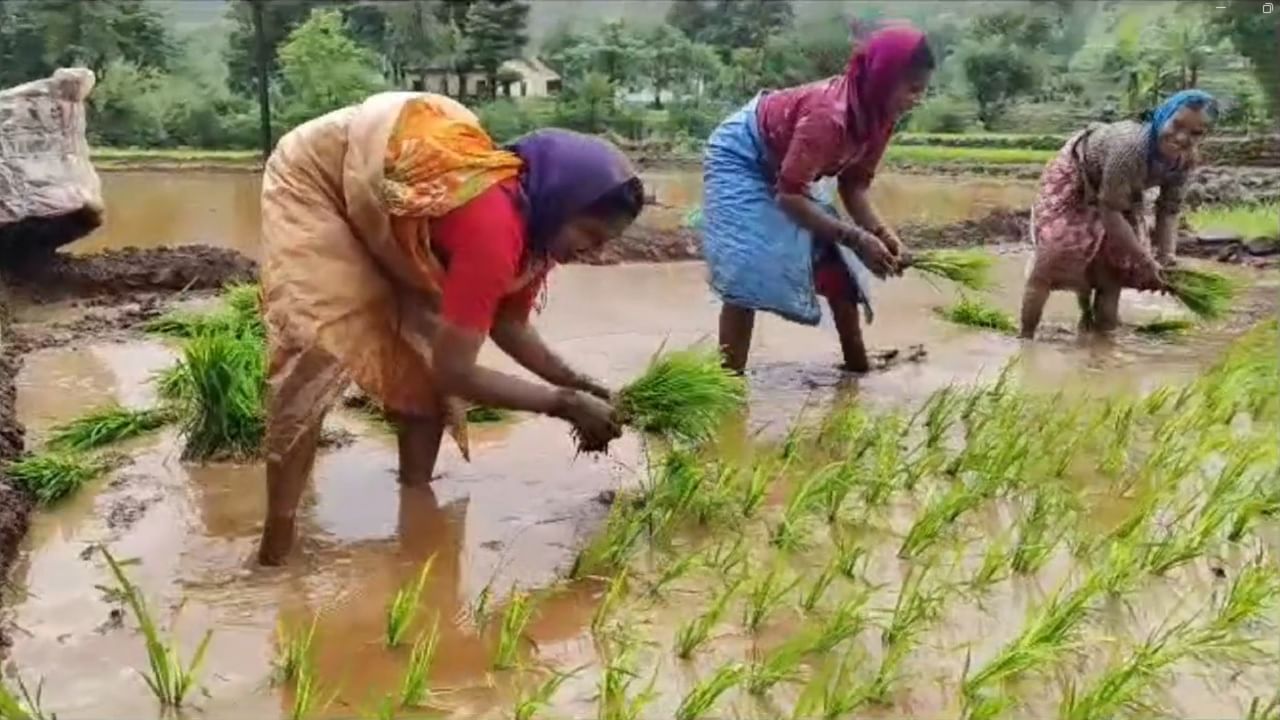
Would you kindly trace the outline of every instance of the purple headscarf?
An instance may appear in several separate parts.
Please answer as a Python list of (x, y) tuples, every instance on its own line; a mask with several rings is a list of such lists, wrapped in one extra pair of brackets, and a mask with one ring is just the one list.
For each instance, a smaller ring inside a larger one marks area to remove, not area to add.
[(518, 155), (524, 164), (519, 176), (521, 192), (520, 205), (527, 227), (531, 252), (536, 255), (544, 255), (552, 238), (567, 221), (609, 192), (631, 180), (636, 174), (629, 160), (611, 143), (595, 137), (561, 129), (543, 129), (528, 134), (509, 144), (508, 149)]

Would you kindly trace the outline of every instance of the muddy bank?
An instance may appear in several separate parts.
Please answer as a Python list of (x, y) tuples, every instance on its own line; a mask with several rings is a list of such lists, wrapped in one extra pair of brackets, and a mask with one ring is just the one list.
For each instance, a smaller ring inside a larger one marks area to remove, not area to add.
[[(7, 298), (2, 281), (0, 281), (0, 582), (3, 593), (8, 591), (8, 571), (20, 543), (27, 532), (34, 503), (29, 494), (13, 485), (5, 475), (6, 464), (20, 455), (24, 448), (24, 429), (16, 414), (16, 392), (15, 383), (20, 365), (20, 356), (8, 322), (9, 309), (6, 303)], [(7, 646), (10, 640), (0, 629), (0, 646)]]

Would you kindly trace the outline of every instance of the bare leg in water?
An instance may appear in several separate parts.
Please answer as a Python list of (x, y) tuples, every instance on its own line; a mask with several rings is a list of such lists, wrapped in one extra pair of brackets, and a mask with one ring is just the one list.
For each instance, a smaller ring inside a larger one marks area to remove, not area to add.
[(848, 372), (863, 373), (870, 371), (870, 366), (860, 327), (857, 305), (847, 299), (828, 298), (828, 302), (838, 334), (842, 350), (844, 362), (843, 366)]
[(434, 470), (442, 440), (444, 424), (440, 417), (397, 415), (394, 419), (397, 429), (399, 461), (399, 480), (401, 484), (407, 485), (428, 484), (434, 479)]
[(1033, 276), (1027, 283), (1022, 300), (1021, 315), (1021, 327), (1020, 338), (1029, 340), (1033, 338), (1043, 315), (1043, 310), (1051, 292), (1050, 287), (1047, 283), (1036, 281)]
[(1080, 311), (1080, 318), (1078, 326), (1079, 332), (1091, 332), (1095, 327), (1093, 292), (1093, 288), (1081, 291), (1077, 291), (1077, 298)]
[(743, 374), (749, 353), (754, 325), (755, 314), (753, 310), (725, 303), (722, 307), (719, 322), (719, 342), (725, 367), (738, 374)]
[(259, 562), (263, 565), (271, 566), (283, 564), (292, 547), (295, 535), (296, 512), (303, 492), (313, 469), (322, 423), (318, 421), (313, 427), (302, 434), (289, 449), (280, 454), (269, 454), (266, 463), (267, 497), (267, 513), (259, 548)]
[(1095, 328), (1098, 332), (1107, 333), (1115, 331), (1119, 325), (1118, 307), (1122, 288), (1116, 283), (1107, 283), (1096, 287), (1094, 297), (1094, 316)]

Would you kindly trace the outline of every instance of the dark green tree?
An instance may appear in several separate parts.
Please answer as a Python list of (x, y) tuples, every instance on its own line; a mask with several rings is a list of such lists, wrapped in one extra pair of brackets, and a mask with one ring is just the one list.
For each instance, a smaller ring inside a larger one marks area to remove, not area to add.
[(30, 11), (30, 5), (10, 0), (0, 0), (0, 88), (21, 84), (48, 75), (52, 69), (44, 57), (45, 48), (40, 26)]
[(1247, 58), (1265, 94), (1273, 118), (1280, 118), (1280, 33), (1280, 11), (1263, 14), (1263, 2), (1259, 0), (1231, 0), (1225, 9), (1216, 11), (1212, 16), (1212, 26), (1218, 36), (1229, 40), (1240, 54)]
[[(251, 0), (233, 0), (228, 12), (232, 25), (227, 52), (227, 61), (230, 86), (238, 92), (248, 95), (256, 92), (256, 70), (255, 35)], [(262, 3), (263, 27), (268, 49), (267, 66), (269, 75), (275, 77), (278, 73), (278, 48), (288, 37), (291, 32), (308, 19), (312, 9), (323, 4), (322, 0), (272, 0)]]
[(714, 21), (715, 9), (712, 3), (707, 0), (675, 0), (667, 11), (665, 22), (679, 31), (692, 40), (699, 41), (704, 39), (708, 29)]
[(1010, 101), (1031, 91), (1038, 83), (1038, 71), (1027, 51), (1007, 42), (974, 42), (967, 45), (961, 52), (964, 73), (978, 106), (979, 119), (987, 129), (992, 129), (992, 124), (1004, 110)]
[(738, 48), (762, 49), (768, 39), (790, 28), (794, 20), (794, 13), (790, 0), (717, 0), (712, 21), (705, 33), (705, 41), (717, 46), (725, 53)]
[(340, 12), (332, 10), (315, 10), (309, 19), (292, 32), (279, 50), (280, 72), (284, 85), (284, 105), (282, 112), (287, 123), (295, 124), (363, 99), (382, 87), (374, 53), (356, 42), (348, 33)]
[(465, 32), (468, 45), (467, 59), (469, 66), (486, 75), (487, 81), (486, 91), (490, 98), (496, 97), (499, 84), (501, 67), (504, 62), (520, 57), (528, 40), (527, 30), (529, 7), (523, 0), (475, 0), (468, 9)]

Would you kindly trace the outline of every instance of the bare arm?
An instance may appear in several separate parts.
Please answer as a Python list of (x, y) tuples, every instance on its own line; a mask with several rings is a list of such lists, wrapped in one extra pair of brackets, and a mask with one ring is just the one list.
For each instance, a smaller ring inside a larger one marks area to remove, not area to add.
[(574, 369), (549, 347), (533, 325), (526, 321), (500, 317), (491, 330), (490, 336), (498, 347), (528, 370), (549, 383), (558, 387), (580, 390), (605, 399), (609, 399), (610, 393), (607, 388)]
[(905, 246), (897, 235), (886, 223), (872, 204), (865, 184), (856, 183), (842, 176), (839, 185), (842, 202), (852, 218), (858, 225), (880, 239), (890, 253), (896, 258), (901, 258), (906, 250)]
[(545, 386), (482, 367), (476, 361), (485, 337), (481, 334), (443, 321), (434, 339), (432, 354), (441, 389), (445, 394), (456, 395), (475, 403), (515, 410), (558, 416), (566, 400), (566, 390)]
[(1135, 259), (1140, 267), (1144, 267), (1148, 274), (1142, 289), (1157, 289), (1161, 284), (1159, 269), (1148, 249), (1143, 247), (1139, 241), (1133, 227), (1121, 212), (1105, 206), (1102, 212), (1102, 218), (1108, 241), (1118, 243), (1127, 255)]

